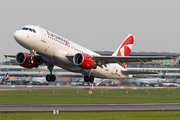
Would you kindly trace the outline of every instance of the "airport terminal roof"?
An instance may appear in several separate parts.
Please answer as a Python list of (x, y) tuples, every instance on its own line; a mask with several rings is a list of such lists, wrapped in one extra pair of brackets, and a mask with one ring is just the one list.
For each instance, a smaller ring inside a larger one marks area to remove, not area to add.
[[(180, 56), (180, 53), (176, 53), (166, 52), (131, 52), (131, 56)], [(109, 55), (109, 56), (113, 54), (113, 52), (111, 51), (94, 51), (98, 53), (98, 54), (105, 55)]]

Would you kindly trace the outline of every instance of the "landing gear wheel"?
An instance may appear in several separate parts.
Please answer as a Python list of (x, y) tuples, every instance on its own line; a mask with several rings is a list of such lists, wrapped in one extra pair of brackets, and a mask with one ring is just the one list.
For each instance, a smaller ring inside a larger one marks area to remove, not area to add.
[(55, 75), (51, 75), (50, 78), (53, 83), (56, 79), (56, 76)]
[(88, 81), (92, 83), (94, 81), (94, 77), (92, 76), (85, 75), (84, 78), (84, 82), (88, 82)]
[(49, 74), (47, 75), (46, 76), (46, 81), (50, 82), (50, 74)]
[(33, 64), (35, 62), (31, 59), (30, 58), (27, 62), (29, 63), (27, 64)]
[(52, 81), (53, 83), (56, 79), (56, 76), (52, 74), (53, 75), (48, 74), (47, 76), (46, 74), (46, 81), (51, 82)]
[(84, 82), (88, 82), (88, 76), (86, 74), (84, 77)]
[(94, 77), (93, 76), (89, 76), (88, 81), (90, 81), (92, 84), (94, 80)]

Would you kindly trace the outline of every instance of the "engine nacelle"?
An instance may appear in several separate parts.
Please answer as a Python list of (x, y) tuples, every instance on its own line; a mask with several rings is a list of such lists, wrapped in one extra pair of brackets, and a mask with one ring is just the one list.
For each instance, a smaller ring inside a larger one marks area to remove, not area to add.
[(95, 64), (94, 60), (90, 57), (86, 55), (81, 53), (77, 53), (73, 58), (73, 60), (74, 64), (82, 68), (86, 69), (90, 69), (94, 68)]
[(29, 60), (31, 59), (31, 55), (28, 54), (28, 53), (25, 53), (21, 52), (17, 54), (16, 57), (16, 62), (21, 66), (27, 68), (32, 68), (36, 66), (36, 61), (33, 56), (33, 59), (32, 57), (33, 63), (31, 64), (29, 64), (28, 61)]

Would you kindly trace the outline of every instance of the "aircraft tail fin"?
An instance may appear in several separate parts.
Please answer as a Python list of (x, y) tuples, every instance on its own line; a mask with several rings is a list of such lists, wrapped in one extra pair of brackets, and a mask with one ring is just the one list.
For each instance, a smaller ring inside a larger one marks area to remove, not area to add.
[(9, 78), (8, 76), (9, 72), (8, 74), (9, 69), (10, 68), (8, 68), (4, 76), (4, 77), (1, 78), (1, 82), (7, 81)]
[(9, 68), (8, 68), (4, 77), (8, 77), (9, 72), (8, 74), (9, 71)]
[(54, 71), (54, 75), (55, 74), (57, 70), (58, 69), (54, 69), (53, 73)]
[[(135, 37), (136, 36), (134, 36), (130, 34), (129, 34), (125, 40), (123, 42), (118, 48), (112, 55), (113, 56), (130, 56), (130, 55), (133, 45)], [(127, 63), (123, 63), (123, 68), (126, 68)]]
[(161, 78), (164, 79), (165, 79), (165, 77), (166, 71), (164, 71)]

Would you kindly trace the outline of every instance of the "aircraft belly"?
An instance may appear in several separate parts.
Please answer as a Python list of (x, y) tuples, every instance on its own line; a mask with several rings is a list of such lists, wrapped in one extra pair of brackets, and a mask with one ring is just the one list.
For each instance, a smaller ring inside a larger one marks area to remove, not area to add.
[(116, 73), (112, 73), (112, 71), (110, 70), (107, 69), (109, 68), (103, 68), (103, 69), (99, 67), (96, 68), (98, 69), (93, 69), (91, 76), (92, 74), (94, 77), (108, 79), (121, 79), (126, 78), (127, 79), (133, 77), (129, 75), (125, 75)]

